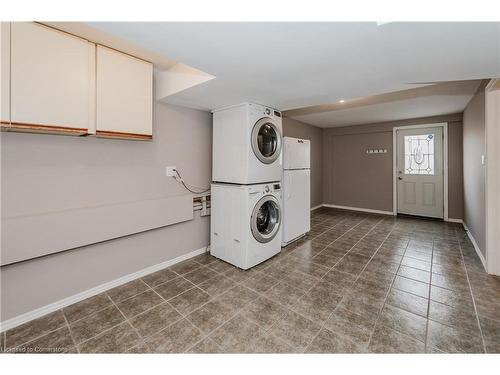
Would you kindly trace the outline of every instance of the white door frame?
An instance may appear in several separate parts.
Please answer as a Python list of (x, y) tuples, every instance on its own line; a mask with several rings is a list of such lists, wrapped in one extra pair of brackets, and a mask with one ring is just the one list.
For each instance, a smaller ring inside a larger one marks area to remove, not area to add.
[(486, 247), (485, 252), (486, 264), (485, 266), (488, 273), (500, 275), (500, 234), (498, 230), (500, 226), (500, 200), (498, 195), (500, 190), (500, 148), (499, 144), (500, 140), (500, 95), (499, 91), (500, 79), (492, 79), (485, 88), (485, 134), (486, 156), (485, 198), (486, 218)]
[(398, 208), (397, 205), (397, 130), (423, 129), (426, 128), (443, 127), (443, 196), (444, 210), (443, 217), (444, 221), (450, 221), (448, 215), (448, 125), (447, 121), (442, 123), (435, 123), (404, 126), (394, 127), (393, 130), (393, 215), (396, 216)]

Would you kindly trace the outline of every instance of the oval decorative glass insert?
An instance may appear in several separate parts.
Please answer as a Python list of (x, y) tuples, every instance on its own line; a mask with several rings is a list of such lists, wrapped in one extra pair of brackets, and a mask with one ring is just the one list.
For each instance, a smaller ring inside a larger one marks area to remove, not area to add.
[(421, 146), (417, 146), (413, 151), (414, 157), (415, 162), (420, 165), (421, 164), (423, 163), (424, 159), (424, 153)]
[(435, 138), (434, 134), (430, 134), (425, 134), (408, 136), (404, 136), (404, 174), (417, 174), (434, 175), (434, 142)]

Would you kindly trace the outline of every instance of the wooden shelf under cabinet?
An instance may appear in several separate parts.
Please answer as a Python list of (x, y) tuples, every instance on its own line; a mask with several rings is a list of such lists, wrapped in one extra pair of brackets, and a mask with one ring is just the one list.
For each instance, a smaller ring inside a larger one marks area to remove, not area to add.
[(48, 134), (67, 135), (80, 136), (88, 134), (88, 130), (83, 128), (79, 128), (60, 126), (45, 125), (14, 122), (1, 121), (1, 131), (24, 132), (33, 133)]
[(97, 130), (96, 132), (96, 136), (98, 137), (107, 138), (120, 139), (141, 140), (152, 140), (152, 135), (142, 134), (130, 133), (111, 131)]

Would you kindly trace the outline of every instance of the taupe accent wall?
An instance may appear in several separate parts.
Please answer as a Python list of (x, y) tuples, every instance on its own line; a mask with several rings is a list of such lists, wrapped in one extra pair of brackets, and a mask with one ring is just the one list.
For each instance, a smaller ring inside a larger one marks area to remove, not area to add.
[(323, 131), (321, 128), (285, 117), (283, 120), (283, 130), (284, 136), (306, 139), (310, 140), (311, 144), (311, 208), (322, 204), (323, 202)]
[[(181, 196), (187, 194), (174, 180), (165, 176), (165, 165), (176, 165), (188, 183), (201, 187), (208, 186), (211, 178), (211, 152), (212, 122), (211, 113), (156, 103), (155, 112), (154, 141), (144, 142), (102, 139), (91, 137), (72, 137), (10, 133), (2, 133), (1, 139), (2, 151), (2, 215), (20, 215), (30, 210), (34, 211), (59, 210), (69, 207), (76, 207), (114, 202)], [(6, 266), (1, 268), (1, 321), (5, 320), (145, 268), (209, 245), (209, 217), (200, 218), (196, 212), (194, 220), (149, 231), (142, 233)], [(115, 220), (129, 220), (117, 216)]]
[[(325, 178), (326, 182), (324, 203), (352, 207), (388, 211), (392, 210), (392, 132), (376, 132), (356, 134), (339, 134), (331, 135), (327, 130), (326, 143)], [(373, 148), (389, 150), (386, 154), (376, 154), (366, 155), (365, 150)]]
[(482, 254), (485, 255), (486, 243), (486, 238), (485, 227), (486, 223), (485, 200), (485, 167), (481, 163), (481, 156), (486, 155), (485, 134), (485, 90), (486, 82), (484, 82), (470, 101), (464, 111), (463, 118), (463, 157), (464, 179), (464, 221), (473, 237), (477, 243)]
[[(462, 114), (451, 115), (430, 117), (371, 124), (324, 129), (323, 140), (323, 151), (324, 155), (323, 170), (323, 203), (328, 204), (393, 212), (392, 190), (393, 186), (392, 173), (393, 151), (393, 127), (402, 126), (448, 122), (448, 150), (449, 166), (448, 177), (449, 181), (448, 198), (449, 218), (462, 219), (463, 215), (463, 182), (462, 159)], [(366, 154), (366, 149), (388, 149), (386, 154)]]

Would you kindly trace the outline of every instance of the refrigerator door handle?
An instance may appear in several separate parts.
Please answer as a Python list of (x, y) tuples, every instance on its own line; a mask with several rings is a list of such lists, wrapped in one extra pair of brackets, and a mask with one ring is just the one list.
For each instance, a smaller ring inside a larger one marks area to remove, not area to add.
[(292, 186), (291, 181), (291, 176), (289, 172), (287, 175), (288, 179), (288, 183), (287, 184), (288, 188), (287, 191), (287, 197), (285, 198), (290, 199), (291, 195)]

